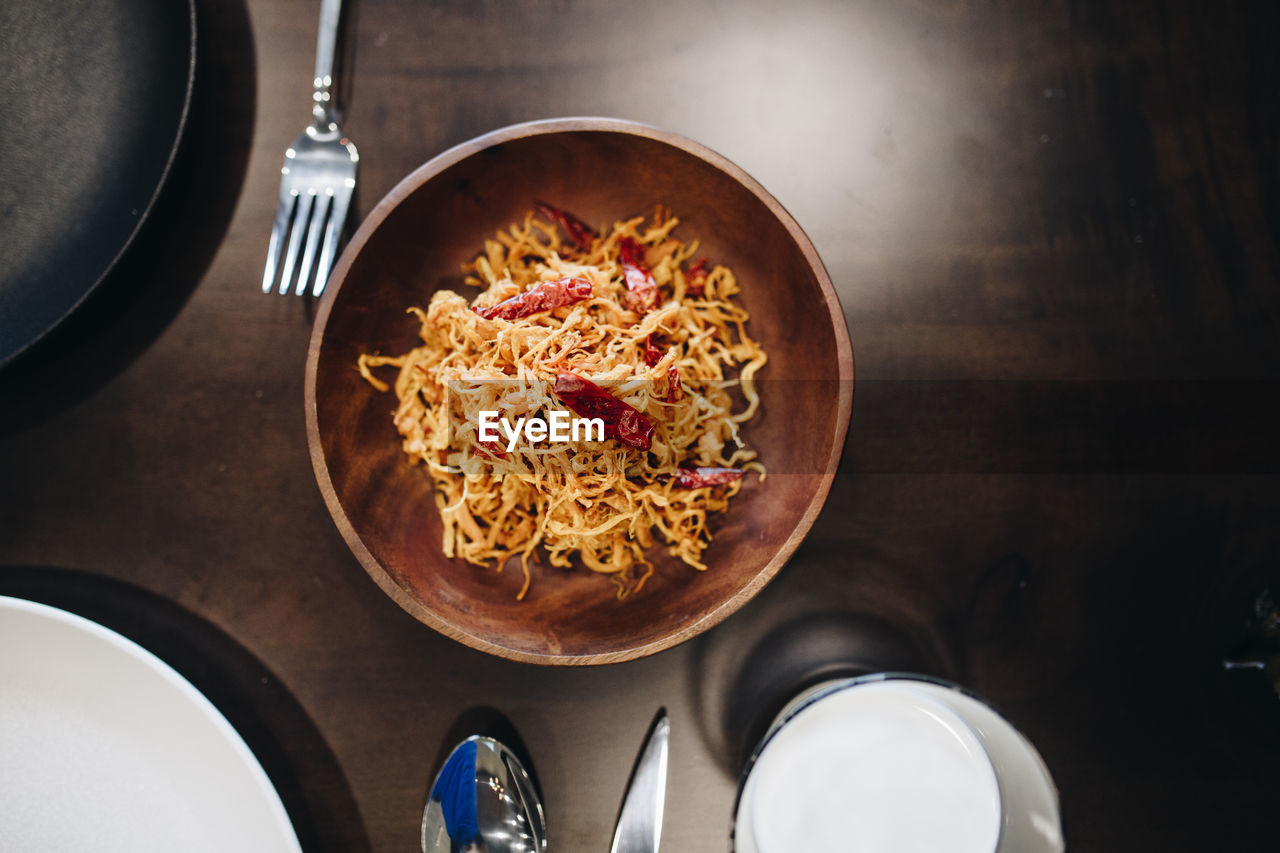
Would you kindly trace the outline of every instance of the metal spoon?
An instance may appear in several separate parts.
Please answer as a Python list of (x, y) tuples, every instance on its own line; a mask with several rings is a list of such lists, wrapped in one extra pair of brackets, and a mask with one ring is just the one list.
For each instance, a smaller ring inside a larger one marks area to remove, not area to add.
[(487, 737), (471, 736), (455, 747), (434, 781), (422, 818), (422, 853), (547, 853), (547, 838), (544, 810), (528, 775), (517, 757), (499, 741)]

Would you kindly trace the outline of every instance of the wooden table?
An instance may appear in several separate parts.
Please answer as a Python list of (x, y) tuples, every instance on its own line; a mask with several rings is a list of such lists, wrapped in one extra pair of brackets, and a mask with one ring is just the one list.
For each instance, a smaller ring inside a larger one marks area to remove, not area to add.
[(523, 737), (544, 794), (556, 850), (604, 850), (644, 727), (661, 704), (670, 709), (674, 731), (664, 850), (724, 851), (739, 766), (723, 715), (740, 654), (777, 626), (824, 615), (873, 617), (908, 639), (924, 667), (984, 694), (1038, 745), (1060, 786), (1070, 850), (1274, 850), (1280, 842), (1280, 708), (1257, 673), (1223, 670), (1260, 590), (1280, 587), (1276, 380), (1280, 375), (1280, 61), (1274, 47), (1280, 8), (1262, 4), (789, 2), (352, 2), (348, 24), (347, 129), (361, 149), (356, 220), (405, 174), (446, 147), (510, 122), (561, 115), (613, 115), (650, 123), (701, 141), (737, 162), (775, 194), (814, 239), (837, 286), (852, 334), (858, 380), (848, 447), (827, 508), (804, 548), (759, 599), (703, 638), (636, 663), (596, 669), (544, 669), (500, 661), (446, 640), (407, 616), (366, 577), (334, 529), (315, 485), (303, 432), (302, 381), (313, 303), (258, 292), (283, 148), (306, 120), (317, 4), (300, 0), (200, 0), (199, 86), (182, 157), (147, 231), (90, 307), (0, 379), (0, 588), (77, 608), (149, 643), (219, 702), (271, 770), (310, 850), (414, 850), (421, 805), (442, 754), (464, 726), (500, 711)]

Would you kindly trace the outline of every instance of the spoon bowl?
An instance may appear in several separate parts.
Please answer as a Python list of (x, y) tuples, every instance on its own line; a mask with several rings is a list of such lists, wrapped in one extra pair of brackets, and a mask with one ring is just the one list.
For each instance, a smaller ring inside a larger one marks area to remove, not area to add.
[(422, 853), (451, 853), (456, 850), (472, 853), (547, 853), (548, 848), (544, 810), (528, 774), (515, 754), (499, 741), (484, 736), (471, 736), (455, 747), (434, 781), (422, 818)]

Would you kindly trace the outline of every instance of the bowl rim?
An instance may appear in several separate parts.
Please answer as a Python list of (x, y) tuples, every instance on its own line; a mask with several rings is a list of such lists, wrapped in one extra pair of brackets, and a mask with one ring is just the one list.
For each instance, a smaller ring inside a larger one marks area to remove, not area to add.
[[(332, 519), (357, 560), (386, 594), (407, 612), (439, 633), (470, 647), (505, 659), (542, 665), (595, 665), (617, 663), (649, 656), (680, 644), (712, 628), (746, 604), (780, 572), (811, 529), (827, 499), (841, 459), (851, 417), (854, 379), (853, 351), (844, 314), (837, 293), (813, 243), (782, 204), (750, 175), (718, 152), (679, 134), (636, 121), (607, 117), (579, 116), (521, 122), (496, 129), (454, 146), (428, 160), (397, 183), (366, 216), (338, 258), (316, 311), (308, 347), (304, 384), (306, 433), (314, 474)], [(366, 546), (349, 519), (332, 483), (320, 438), (315, 388), (321, 345), (333, 305), (351, 267), (371, 235), (400, 203), (425, 183), (457, 163), (494, 146), (522, 138), (573, 132), (616, 133), (647, 138), (678, 148), (729, 175), (759, 199), (782, 224), (814, 272), (834, 330), (839, 384), (834, 435), (827, 451), (828, 465), (795, 527), (766, 564), (730, 596), (697, 619), (661, 637), (623, 649), (585, 654), (540, 653), (506, 647), (468, 632), (410, 596)]]

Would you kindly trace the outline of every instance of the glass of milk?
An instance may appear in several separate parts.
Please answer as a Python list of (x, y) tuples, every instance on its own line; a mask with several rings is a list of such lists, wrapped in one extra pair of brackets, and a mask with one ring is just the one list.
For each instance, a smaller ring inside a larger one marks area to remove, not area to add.
[(876, 674), (819, 685), (793, 700), (779, 715), (747, 764), (739, 789), (733, 832), (734, 853), (804, 853), (808, 851), (872, 851), (876, 853), (1060, 853), (1064, 848), (1056, 787), (1037, 750), (988, 705), (953, 684), (917, 675)]

